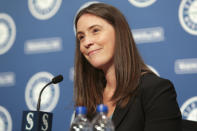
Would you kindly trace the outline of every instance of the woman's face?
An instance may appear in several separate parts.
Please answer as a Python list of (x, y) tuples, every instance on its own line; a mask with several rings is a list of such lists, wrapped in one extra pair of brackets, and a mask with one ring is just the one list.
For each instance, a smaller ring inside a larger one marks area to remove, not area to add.
[(93, 66), (96, 68), (99, 68), (105, 70), (105, 69), (113, 64), (113, 60), (115, 43), (115, 31), (112, 25), (110, 24), (105, 20), (100, 17), (90, 14), (83, 14), (79, 19), (77, 25), (77, 37), (80, 42), (80, 51), (91, 64)]

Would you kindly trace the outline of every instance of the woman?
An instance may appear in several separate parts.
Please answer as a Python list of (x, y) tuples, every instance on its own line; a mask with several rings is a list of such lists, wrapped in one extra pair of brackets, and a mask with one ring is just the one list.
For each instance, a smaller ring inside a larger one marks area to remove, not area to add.
[(90, 119), (94, 117), (96, 108), (97, 105), (102, 103), (108, 106), (109, 111), (107, 116), (112, 118), (113, 122), (114, 122), (116, 131), (180, 131), (181, 115), (176, 99), (176, 93), (172, 83), (168, 80), (160, 78), (151, 72), (151, 71), (144, 63), (138, 51), (128, 24), (125, 18), (119, 10), (112, 6), (102, 3), (95, 3), (81, 10), (77, 15), (75, 20), (76, 36), (75, 68), (74, 88), (75, 104), (77, 106), (85, 105), (88, 109), (88, 116)]

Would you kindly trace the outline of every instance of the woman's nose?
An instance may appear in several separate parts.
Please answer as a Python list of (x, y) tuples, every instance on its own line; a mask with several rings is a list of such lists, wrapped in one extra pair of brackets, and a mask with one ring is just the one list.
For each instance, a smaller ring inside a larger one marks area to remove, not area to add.
[(86, 47), (84, 48), (88, 48), (87, 49), (91, 47), (94, 43), (92, 40), (92, 39), (86, 37), (84, 46)]

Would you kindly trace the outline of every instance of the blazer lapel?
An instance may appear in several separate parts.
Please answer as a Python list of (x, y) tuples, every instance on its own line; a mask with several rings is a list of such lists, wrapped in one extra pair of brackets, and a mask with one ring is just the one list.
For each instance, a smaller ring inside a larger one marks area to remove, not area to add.
[(127, 107), (121, 108), (118, 106), (116, 106), (115, 110), (112, 117), (112, 120), (114, 124), (115, 128), (117, 128), (120, 124), (123, 119), (126, 115), (128, 111), (130, 106), (130, 102), (125, 106)]
[(123, 108), (121, 108), (121, 107), (117, 105), (113, 114), (112, 118), (113, 124), (114, 122), (115, 129), (120, 125), (123, 119), (127, 114), (129, 110), (134, 102), (136, 98), (136, 96), (139, 94), (137, 92), (139, 91), (136, 91), (140, 89), (138, 88), (134, 93), (132, 97), (130, 99), (127, 105)]

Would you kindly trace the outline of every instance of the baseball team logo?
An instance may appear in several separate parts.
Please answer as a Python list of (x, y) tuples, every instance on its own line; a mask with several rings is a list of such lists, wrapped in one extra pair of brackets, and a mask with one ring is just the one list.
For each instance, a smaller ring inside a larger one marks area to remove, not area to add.
[(12, 121), (11, 117), (9, 113), (4, 107), (0, 106), (0, 131), (12, 131)]
[(16, 32), (16, 28), (15, 24), (13, 20), (9, 15), (4, 13), (0, 13), (0, 55), (6, 53), (12, 46), (15, 40)]
[(183, 118), (188, 120), (197, 121), (197, 96), (196, 96), (194, 97), (193, 97), (187, 100), (181, 107), (182, 116)]
[[(54, 76), (48, 72), (39, 72), (30, 78), (30, 79), (27, 84), (25, 92), (25, 97), (26, 103), (29, 109), (32, 110), (36, 110), (37, 103), (39, 95), (39, 94), (41, 90), (45, 85), (51, 81)], [(53, 84), (51, 85), (45, 89), (41, 97), (41, 106), (40, 110), (48, 112), (51, 112), (56, 106), (59, 99), (59, 85), (57, 84)]]
[(180, 4), (179, 11), (179, 18), (181, 25), (184, 29), (184, 30), (193, 35), (197, 35), (197, 0), (182, 0)]
[(156, 2), (156, 0), (128, 0), (130, 3), (137, 7), (140, 7), (141, 8), (149, 6)]
[(28, 0), (28, 6), (30, 11), (34, 17), (41, 20), (45, 20), (50, 18), (56, 14), (59, 9), (61, 5), (62, 0)]

